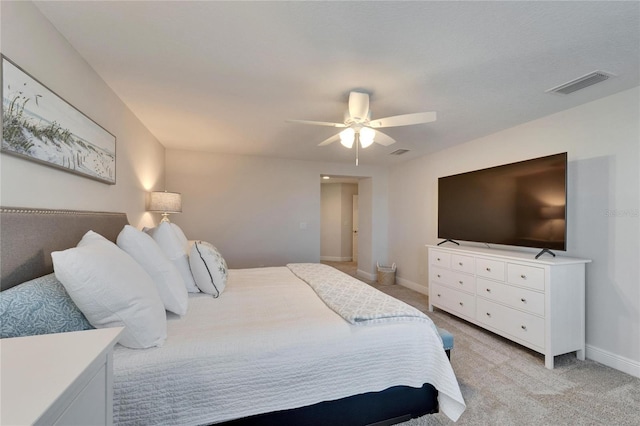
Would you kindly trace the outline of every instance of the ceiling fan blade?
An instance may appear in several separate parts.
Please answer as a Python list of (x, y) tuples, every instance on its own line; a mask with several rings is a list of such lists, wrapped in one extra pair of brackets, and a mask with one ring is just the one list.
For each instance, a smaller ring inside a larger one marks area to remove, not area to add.
[(379, 130), (375, 130), (375, 137), (374, 142), (375, 142), (384, 146), (388, 146), (396, 142), (395, 140), (384, 133), (380, 132)]
[(322, 142), (317, 145), (319, 146), (323, 146), (328, 145), (339, 140), (340, 140), (340, 135), (339, 133), (337, 134), (332, 136), (328, 138)]
[(325, 122), (319, 121), (303, 120), (299, 120), (288, 119), (286, 122), (302, 124), (316, 125), (323, 126), (334, 127), (343, 128), (347, 126), (343, 123)]
[(394, 116), (373, 120), (370, 122), (370, 126), (374, 128), (393, 127), (419, 124), (432, 122), (436, 120), (436, 112), (426, 112), (407, 114)]
[(363, 121), (368, 118), (369, 110), (369, 95), (366, 93), (351, 91), (349, 97), (348, 106), (349, 114), (352, 119), (357, 122)]

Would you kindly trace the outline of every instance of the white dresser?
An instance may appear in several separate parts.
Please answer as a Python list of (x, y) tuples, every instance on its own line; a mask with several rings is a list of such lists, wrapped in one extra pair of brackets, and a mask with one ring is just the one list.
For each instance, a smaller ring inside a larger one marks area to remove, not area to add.
[(109, 425), (113, 423), (112, 364), (112, 351), (123, 328), (122, 327), (4, 339), (0, 340), (1, 374), (0, 425)]
[(536, 260), (535, 253), (528, 253), (472, 247), (457, 247), (427, 246), (429, 265), (429, 310), (432, 311), (434, 306), (545, 355), (545, 366), (552, 370), (555, 355), (576, 351), (577, 358), (583, 360), (585, 355), (585, 264), (591, 260), (563, 257), (552, 257), (547, 254)]

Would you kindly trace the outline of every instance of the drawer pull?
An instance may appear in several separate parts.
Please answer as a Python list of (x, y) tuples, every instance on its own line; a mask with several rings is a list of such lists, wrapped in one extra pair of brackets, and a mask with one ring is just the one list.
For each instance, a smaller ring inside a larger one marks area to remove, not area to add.
[(441, 261), (441, 260), (438, 256), (437, 261)]
[(459, 284), (462, 285), (463, 285), (463, 281), (459, 281)]
[(441, 294), (437, 294), (437, 297), (441, 297)]
[(459, 302), (460, 307), (461, 306), (464, 306), (463, 302)]
[(441, 275), (439, 274), (436, 275), (438, 276), (436, 277), (441, 278)]
[(487, 287), (486, 292), (491, 293), (491, 289), (489, 287), (488, 289)]
[(491, 315), (488, 311), (486, 314), (487, 317), (491, 317)]
[(463, 263), (461, 262), (459, 262), (459, 266), (463, 266)]
[(528, 279), (527, 278), (527, 276), (523, 274), (519, 276), (521, 277), (520, 278), (524, 280)]
[(521, 302), (526, 303), (526, 299), (525, 298), (521, 298)]
[(521, 325), (521, 329), (526, 331), (527, 329), (528, 328), (524, 325)]
[(487, 272), (491, 272), (491, 268), (489, 267), (487, 267), (485, 268)]

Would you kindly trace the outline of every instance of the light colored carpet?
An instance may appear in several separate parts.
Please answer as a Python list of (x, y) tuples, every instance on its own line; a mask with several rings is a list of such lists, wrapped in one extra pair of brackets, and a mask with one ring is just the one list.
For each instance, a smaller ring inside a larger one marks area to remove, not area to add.
[[(640, 426), (640, 379), (634, 377), (589, 360), (579, 362), (573, 353), (556, 357), (554, 371), (544, 368), (544, 356), (441, 311), (427, 312), (428, 297), (399, 285), (382, 285), (369, 281), (374, 287), (415, 307), (428, 314), (435, 324), (448, 330), (454, 335), (455, 342), (451, 361), (467, 405), (466, 410), (456, 424), (469, 425), (627, 425)], [(444, 414), (434, 414), (404, 422), (400, 426), (454, 425)], [(355, 263), (324, 262), (354, 276)]]

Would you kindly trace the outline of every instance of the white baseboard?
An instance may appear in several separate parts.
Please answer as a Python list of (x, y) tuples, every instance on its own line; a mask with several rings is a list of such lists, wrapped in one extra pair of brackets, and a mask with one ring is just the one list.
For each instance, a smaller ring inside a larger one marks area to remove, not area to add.
[(635, 361), (590, 345), (586, 345), (586, 356), (587, 358), (607, 366), (631, 375), (640, 378), (640, 362)]
[(399, 277), (396, 276), (396, 283), (425, 295), (428, 295), (428, 287), (403, 278)]
[(348, 262), (352, 261), (352, 257), (345, 257), (325, 256), (321, 256), (320, 259), (322, 261), (329, 261), (344, 262)]
[(357, 276), (373, 281), (375, 281), (377, 280), (377, 276), (378, 275), (369, 273), (363, 270), (358, 269), (356, 273)]

